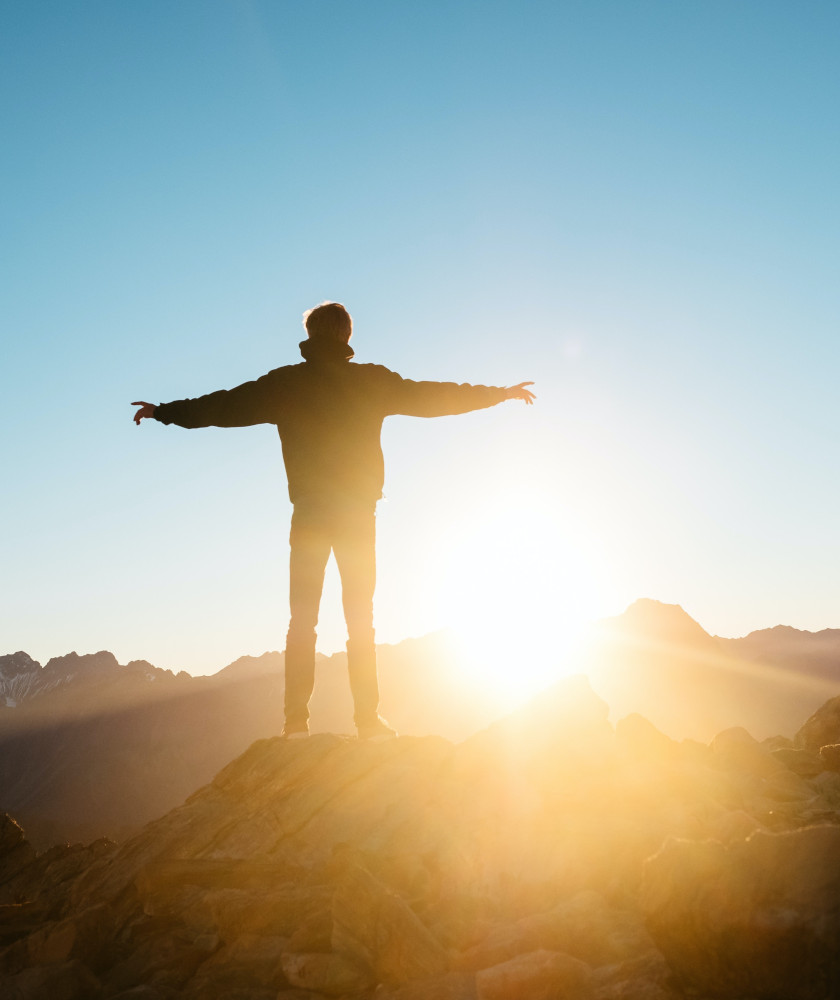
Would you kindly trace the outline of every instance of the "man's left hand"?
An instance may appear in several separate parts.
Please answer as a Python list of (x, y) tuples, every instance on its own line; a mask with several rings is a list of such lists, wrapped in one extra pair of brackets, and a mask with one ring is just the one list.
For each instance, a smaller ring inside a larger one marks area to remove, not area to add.
[(528, 405), (532, 405), (535, 398), (535, 394), (525, 387), (535, 384), (531, 381), (526, 381), (507, 388), (507, 399), (518, 399), (523, 401)]

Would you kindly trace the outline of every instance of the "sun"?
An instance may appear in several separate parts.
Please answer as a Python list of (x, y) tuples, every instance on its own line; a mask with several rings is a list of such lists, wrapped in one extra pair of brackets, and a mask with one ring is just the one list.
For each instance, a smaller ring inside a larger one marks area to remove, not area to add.
[(447, 545), (450, 556), (441, 593), (445, 616), (459, 637), (464, 668), (478, 681), (493, 688), (501, 700), (513, 707), (565, 676), (578, 670), (576, 651), (588, 627), (601, 614), (604, 576), (597, 546), (582, 528), (545, 509), (536, 497), (517, 497), (497, 502), (463, 526)]

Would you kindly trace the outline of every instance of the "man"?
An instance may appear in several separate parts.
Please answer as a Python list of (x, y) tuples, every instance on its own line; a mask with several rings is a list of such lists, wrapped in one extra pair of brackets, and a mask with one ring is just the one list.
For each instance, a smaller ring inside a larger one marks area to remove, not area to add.
[(323, 303), (303, 315), (308, 338), (299, 344), (304, 363), (280, 367), (254, 381), (205, 396), (157, 405), (137, 401), (136, 424), (146, 417), (187, 428), (273, 423), (279, 430), (293, 511), (290, 536), (290, 620), (285, 651), (285, 738), (308, 737), (309, 702), (314, 686), (316, 629), (326, 565), (332, 550), (341, 576), (343, 607), (348, 631), (347, 654), (355, 722), (360, 739), (384, 739), (397, 735), (378, 714), (379, 700), (373, 621), (375, 578), (375, 505), (382, 495), (384, 462), (379, 438), (384, 418), (392, 413), (426, 417), (463, 413), (517, 398), (530, 405), (535, 398), (527, 381), (508, 388), (408, 380), (380, 365), (351, 363), (352, 318), (341, 303)]

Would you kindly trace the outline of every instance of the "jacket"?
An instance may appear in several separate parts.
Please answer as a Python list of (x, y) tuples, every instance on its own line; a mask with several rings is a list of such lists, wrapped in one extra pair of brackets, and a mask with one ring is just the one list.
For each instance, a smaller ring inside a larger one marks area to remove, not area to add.
[(399, 414), (426, 417), (458, 414), (494, 405), (507, 398), (505, 388), (453, 383), (409, 380), (381, 365), (353, 363), (343, 354), (350, 349), (312, 350), (313, 343), (306, 341), (305, 362), (281, 367), (245, 384), (192, 399), (177, 400), (157, 406), (154, 416), (160, 422), (188, 428), (211, 426), (236, 427), (267, 423), (276, 425), (281, 441), (290, 497), (294, 504), (310, 502), (323, 503), (373, 504), (383, 495), (384, 463), (380, 440), (382, 424), (386, 416)]

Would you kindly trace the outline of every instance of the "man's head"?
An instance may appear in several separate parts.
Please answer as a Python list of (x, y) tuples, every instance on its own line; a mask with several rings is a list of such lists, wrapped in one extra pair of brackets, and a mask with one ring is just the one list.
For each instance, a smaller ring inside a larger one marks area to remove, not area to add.
[(350, 315), (342, 304), (333, 302), (324, 302), (303, 314), (304, 325), (310, 340), (314, 341), (348, 343), (352, 333), (352, 319)]

